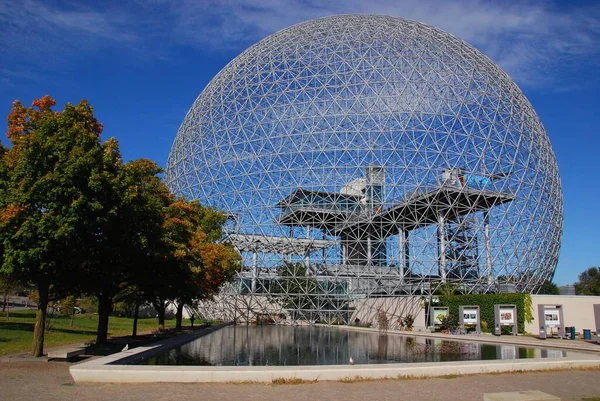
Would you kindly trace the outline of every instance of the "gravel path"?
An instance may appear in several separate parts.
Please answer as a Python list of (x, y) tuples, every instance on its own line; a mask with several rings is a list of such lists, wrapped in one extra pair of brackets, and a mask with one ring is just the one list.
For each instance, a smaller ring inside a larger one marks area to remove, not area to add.
[(0, 363), (0, 400), (37, 400), (52, 401), (75, 400), (79, 401), (96, 400), (141, 400), (145, 401), (186, 400), (215, 400), (219, 401), (238, 400), (276, 401), (287, 400), (338, 400), (351, 401), (400, 400), (421, 401), (482, 400), (484, 392), (518, 391), (523, 390), (540, 390), (559, 397), (563, 400), (580, 400), (585, 397), (600, 397), (600, 370), (501, 374), (415, 380), (388, 380), (350, 383), (328, 382), (294, 385), (230, 384), (75, 384), (68, 372), (69, 363), (64, 362), (14, 361)]

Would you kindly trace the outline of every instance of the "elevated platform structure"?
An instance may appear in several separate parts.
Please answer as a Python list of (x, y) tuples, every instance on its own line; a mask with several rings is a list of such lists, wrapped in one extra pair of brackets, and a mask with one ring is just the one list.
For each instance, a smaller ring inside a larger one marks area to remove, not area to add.
[[(301, 292), (297, 294), (281, 293), (275, 289), (280, 289), (286, 286), (276, 286), (276, 282), (281, 280), (293, 282), (292, 288), (314, 288), (308, 297), (319, 299), (326, 299), (344, 302), (354, 299), (361, 299), (367, 296), (399, 296), (415, 294), (428, 295), (442, 279), (439, 275), (424, 275), (407, 272), (403, 275), (394, 267), (386, 267), (334, 264), (312, 264), (306, 276), (281, 276), (279, 270), (262, 268), (257, 273), (251, 268), (245, 268), (238, 276), (238, 293), (244, 294), (251, 293), (267, 293), (277, 298), (283, 296), (306, 295)], [(485, 289), (476, 284), (477, 280), (455, 280), (447, 278), (457, 285), (458, 291), (472, 290), (476, 292), (480, 292)], [(301, 284), (310, 280), (313, 284)]]
[(339, 241), (329, 240), (310, 239), (291, 237), (270, 236), (257, 234), (245, 234), (233, 233), (226, 236), (222, 241), (231, 244), (240, 252), (248, 252), (252, 253), (252, 266), (248, 269), (250, 273), (251, 283), (250, 290), (256, 293), (259, 276), (273, 276), (277, 274), (274, 270), (268, 270), (262, 273), (257, 261), (257, 257), (259, 253), (267, 253), (287, 255), (303, 255), (306, 271), (311, 272), (311, 265), (309, 259), (310, 253), (317, 250), (322, 250), (339, 244)]
[(339, 245), (339, 241), (300, 238), (292, 237), (271, 236), (256, 234), (241, 234), (228, 234), (222, 241), (233, 245), (238, 251), (243, 252), (273, 253), (287, 255), (304, 255), (313, 251), (320, 250), (337, 245)]
[(308, 191), (304, 189), (298, 189), (277, 204), (282, 210), (277, 220), (278, 224), (289, 226), (307, 226), (326, 230), (333, 235), (341, 235), (346, 231), (368, 228), (374, 237), (384, 238), (398, 234), (402, 231), (409, 231), (433, 224), (438, 224), (440, 216), (447, 220), (453, 220), (471, 213), (487, 210), (494, 206), (509, 202), (515, 198), (513, 194), (464, 187), (460, 188), (441, 185), (426, 192), (420, 191), (386, 209), (369, 211), (362, 208), (358, 202), (352, 205), (344, 195), (333, 193)]
[[(465, 284), (477, 282), (482, 275), (487, 276), (488, 286), (494, 282), (490, 240), (489, 209), (510, 202), (515, 198), (513, 194), (494, 189), (493, 180), (506, 178), (504, 173), (485, 177), (465, 173), (457, 168), (443, 170), (438, 184), (414, 192), (402, 200), (385, 204), (385, 179), (383, 166), (368, 165), (365, 170), (365, 178), (355, 179), (343, 186), (339, 192), (319, 191), (298, 188), (275, 205), (282, 210), (275, 220), (281, 226), (307, 228), (307, 238), (270, 236), (257, 234), (230, 234), (225, 240), (233, 244), (239, 251), (252, 253), (252, 266), (245, 269), (241, 276), (251, 279), (250, 291), (254, 292), (262, 281), (277, 280), (277, 268), (262, 268), (257, 265), (257, 254), (302, 255), (307, 275), (323, 282), (338, 283), (347, 282), (348, 295), (373, 294), (391, 295), (420, 292), (414, 285), (450, 281)], [(419, 229), (435, 225), (437, 236), (438, 272), (424, 276), (411, 271), (409, 233)], [(478, 235), (471, 223), (473, 215), (483, 213), (483, 236), (485, 252), (485, 270), (480, 272), (479, 262)], [(397, 237), (398, 245), (397, 260), (389, 260), (387, 250), (389, 237)], [(340, 263), (325, 261), (326, 248), (340, 246)], [(311, 263), (311, 253), (323, 249), (322, 263)], [(323, 239), (311, 238), (310, 229), (321, 229)]]
[[(493, 179), (504, 179), (506, 174), (497, 175), (492, 178), (464, 175), (457, 169), (444, 170), (442, 184), (416, 192), (386, 208), (382, 201), (383, 193), (383, 167), (368, 166), (363, 191), (357, 190), (356, 194), (313, 191), (300, 188), (275, 205), (283, 210), (277, 218), (277, 224), (291, 227), (300, 226), (320, 229), (327, 235), (341, 238), (342, 264), (369, 266), (384, 266), (388, 264), (387, 258), (386, 239), (397, 235), (399, 250), (398, 265), (402, 275), (410, 267), (409, 236), (410, 231), (433, 225), (438, 227), (439, 276), (446, 282), (449, 265), (453, 278), (470, 279), (479, 277), (477, 266), (477, 236), (469, 233), (468, 218), (481, 211), (484, 216), (484, 244), (486, 252), (486, 275), (491, 283), (492, 273), (488, 210), (511, 201), (515, 198), (511, 193), (490, 190)], [(373, 183), (369, 176), (377, 168), (378, 182)], [(355, 184), (351, 189), (357, 189)]]

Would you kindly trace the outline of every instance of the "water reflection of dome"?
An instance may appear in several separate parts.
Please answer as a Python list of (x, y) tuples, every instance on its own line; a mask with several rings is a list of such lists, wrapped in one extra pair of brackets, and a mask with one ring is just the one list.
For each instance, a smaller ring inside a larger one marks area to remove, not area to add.
[[(229, 326), (174, 349), (163, 355), (160, 364), (230, 366), (276, 366), (319, 365), (348, 365), (351, 356), (356, 364), (406, 363), (481, 359), (481, 344), (432, 339), (420, 337), (414, 338), (392, 334), (361, 332), (343, 329), (319, 327), (247, 326)], [(495, 352), (495, 346), (487, 346), (489, 351)]]

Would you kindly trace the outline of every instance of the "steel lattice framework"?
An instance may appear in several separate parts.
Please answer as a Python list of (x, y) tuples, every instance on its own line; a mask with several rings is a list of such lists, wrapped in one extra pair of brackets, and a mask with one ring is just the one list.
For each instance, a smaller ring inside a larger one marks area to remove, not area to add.
[(345, 15), (312, 20), (280, 31), (255, 44), (230, 62), (202, 91), (182, 123), (169, 156), (166, 178), (173, 192), (224, 210), (231, 217), (224, 240), (234, 244), (242, 255), (244, 268), (218, 299), (235, 314), (268, 313), (292, 319), (313, 319), (315, 314), (348, 321), (365, 302), (372, 298), (430, 294), (447, 282), (464, 293), (501, 291), (504, 284), (523, 292), (535, 292), (544, 281), (551, 278), (556, 267), (562, 230), (562, 193), (556, 160), (546, 133), (533, 108), (516, 84), (494, 63), (468, 43), (434, 27), (399, 18), (368, 15)]

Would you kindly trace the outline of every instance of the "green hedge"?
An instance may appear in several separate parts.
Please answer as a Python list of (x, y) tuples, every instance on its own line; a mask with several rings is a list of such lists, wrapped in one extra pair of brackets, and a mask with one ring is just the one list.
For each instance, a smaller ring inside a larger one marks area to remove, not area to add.
[(485, 321), (489, 324), (485, 331), (483, 326), (481, 331), (493, 332), (494, 328), (494, 305), (499, 304), (514, 304), (517, 308), (517, 314), (518, 332), (523, 333), (525, 330), (525, 322), (531, 322), (533, 317), (532, 314), (532, 303), (530, 294), (513, 293), (509, 294), (483, 294), (461, 295), (438, 295), (440, 302), (434, 306), (444, 306), (449, 307), (450, 314), (458, 315), (459, 305), (477, 305), (480, 307), (481, 321)]

